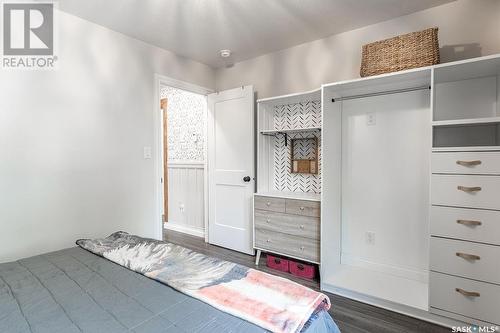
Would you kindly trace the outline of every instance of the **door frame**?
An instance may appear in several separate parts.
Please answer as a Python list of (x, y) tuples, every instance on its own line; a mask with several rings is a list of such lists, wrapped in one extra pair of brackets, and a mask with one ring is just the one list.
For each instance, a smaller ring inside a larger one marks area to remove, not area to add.
[[(163, 195), (163, 186), (162, 179), (164, 175), (163, 146), (163, 124), (162, 111), (160, 107), (160, 91), (162, 86), (168, 86), (206, 96), (207, 100), (206, 117), (208, 117), (208, 94), (213, 93), (215, 90), (187, 82), (178, 80), (159, 74), (154, 74), (154, 82), (155, 92), (153, 108), (154, 136), (154, 172), (155, 176), (154, 180), (155, 188), (155, 238), (159, 240), (163, 240), (163, 233), (164, 227), (162, 217), (164, 200)], [(207, 156), (208, 152), (207, 141), (207, 121), (204, 130), (204, 150), (205, 160), (203, 161), (204, 167), (204, 209), (205, 241), (208, 241), (208, 169)]]

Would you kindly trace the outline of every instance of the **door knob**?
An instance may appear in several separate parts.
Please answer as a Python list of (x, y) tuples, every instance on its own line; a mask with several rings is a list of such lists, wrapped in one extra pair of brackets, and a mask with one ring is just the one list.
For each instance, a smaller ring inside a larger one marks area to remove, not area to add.
[(245, 176), (243, 179), (244, 182), (250, 182), (251, 181), (251, 177), (249, 176)]

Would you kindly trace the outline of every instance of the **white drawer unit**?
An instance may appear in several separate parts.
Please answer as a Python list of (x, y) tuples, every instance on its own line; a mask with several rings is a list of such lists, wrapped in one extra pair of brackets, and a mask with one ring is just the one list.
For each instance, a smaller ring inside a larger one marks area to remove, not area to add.
[(437, 206), (431, 206), (431, 236), (437, 236), (490, 244), (500, 245), (500, 211), (461, 208)]
[(429, 283), (430, 293), (430, 311), (436, 314), (480, 325), (485, 323), (500, 324), (500, 152), (495, 150), (489, 151), (472, 151), (436, 151), (432, 153), (431, 199), (430, 252), (430, 279)]
[(487, 282), (500, 284), (500, 246), (488, 245), (464, 241), (441, 238), (435, 237), (431, 237), (430, 250), (430, 269), (434, 271)]
[(432, 174), (432, 190), (431, 201), (433, 205), (475, 208), (496, 210), (500, 210), (500, 176), (466, 175)]
[(315, 200), (300, 200), (288, 198), (280, 198), (255, 194), (254, 199), (254, 247), (257, 251), (256, 263), (258, 263), (261, 251), (280, 254), (315, 263), (319, 263), (320, 259), (320, 202)]
[(495, 175), (500, 175), (500, 152), (434, 152), (432, 155), (432, 173), (457, 174), (472, 174)]
[(496, 285), (434, 272), (430, 272), (430, 311), (438, 314), (442, 314), (439, 310), (449, 312), (452, 317), (456, 314), (472, 319), (472, 321), (477, 320), (498, 325), (500, 322), (500, 308), (499, 304), (500, 296), (500, 286)]

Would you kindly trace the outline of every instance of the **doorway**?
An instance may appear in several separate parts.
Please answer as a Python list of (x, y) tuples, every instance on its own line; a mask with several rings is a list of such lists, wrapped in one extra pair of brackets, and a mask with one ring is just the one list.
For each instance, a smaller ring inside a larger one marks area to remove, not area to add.
[(162, 232), (171, 230), (205, 238), (205, 232), (207, 199), (206, 182), (207, 165), (206, 160), (207, 90), (199, 87), (165, 78), (160, 78), (158, 95), (160, 108), (161, 122), (160, 138), (161, 146), (160, 152), (161, 158), (161, 198)]

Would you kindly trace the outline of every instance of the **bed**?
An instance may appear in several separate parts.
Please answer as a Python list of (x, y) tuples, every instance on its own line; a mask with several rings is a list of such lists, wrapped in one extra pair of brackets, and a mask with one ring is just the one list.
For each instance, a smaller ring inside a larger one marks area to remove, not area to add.
[[(112, 262), (78, 247), (76, 247), (12, 262), (0, 264), (0, 332), (45, 332), (49, 333), (94, 332), (240, 332), (266, 332), (262, 328), (221, 311), (203, 302), (175, 290), (170, 287)], [(312, 315), (301, 332), (314, 333), (339, 332), (337, 327), (327, 311), (323, 310)]]

